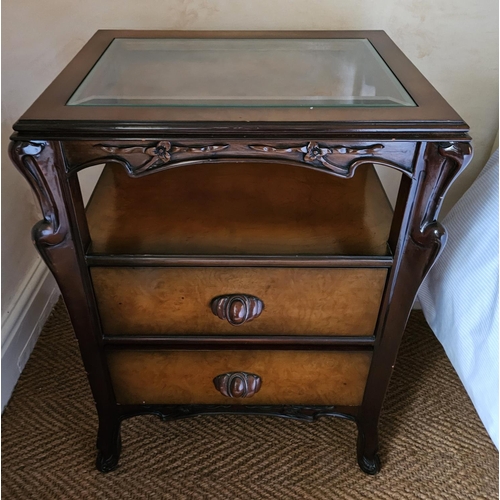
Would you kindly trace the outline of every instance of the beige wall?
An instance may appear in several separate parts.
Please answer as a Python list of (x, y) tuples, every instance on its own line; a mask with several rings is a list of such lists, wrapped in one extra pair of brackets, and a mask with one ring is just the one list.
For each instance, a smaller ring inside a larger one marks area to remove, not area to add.
[(454, 201), (466, 189), (488, 157), (498, 129), (498, 45), (497, 34), (498, 0), (380, 0), (373, 2), (358, 0), (134, 0), (3, 0), (2, 5), (3, 22), (2, 39), (2, 254), (2, 313), (6, 309), (24, 277), (35, 261), (36, 255), (30, 244), (30, 228), (39, 218), (38, 210), (24, 180), (14, 170), (5, 153), (11, 125), (44, 89), (98, 28), (175, 29), (253, 29), (273, 30), (384, 29), (421, 71), (470, 125), (476, 150), (475, 159), (449, 195)]

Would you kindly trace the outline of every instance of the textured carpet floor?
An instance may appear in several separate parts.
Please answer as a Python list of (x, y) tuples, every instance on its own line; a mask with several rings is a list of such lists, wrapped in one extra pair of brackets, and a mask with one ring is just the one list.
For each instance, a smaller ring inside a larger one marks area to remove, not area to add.
[(360, 472), (355, 459), (356, 428), (351, 422), (330, 418), (311, 424), (267, 417), (212, 416), (163, 423), (155, 417), (145, 416), (125, 421), (122, 427), (123, 450), (119, 468), (110, 474), (99, 474), (94, 467), (97, 418), (70, 324), (64, 306), (58, 304), (48, 322), (2, 417), (2, 498), (7, 499), (245, 499), (480, 499), (498, 498), (498, 454), (482, 426), (473, 407), (439, 344), (420, 313), (412, 313), (384, 409), (380, 426), (382, 472), (372, 478)]

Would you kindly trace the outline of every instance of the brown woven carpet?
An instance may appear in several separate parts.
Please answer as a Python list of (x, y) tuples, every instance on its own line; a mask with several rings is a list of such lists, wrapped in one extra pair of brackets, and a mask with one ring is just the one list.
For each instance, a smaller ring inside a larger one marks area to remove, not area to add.
[(164, 423), (154, 417), (146, 416), (128, 420), (122, 426), (123, 449), (119, 468), (110, 474), (99, 474), (94, 467), (97, 418), (70, 324), (64, 307), (60, 303), (53, 312), (25, 369), (2, 419), (2, 497), (6, 499), (129, 499), (155, 498), (190, 499), (459, 499), (498, 499), (498, 454), (482, 426), (473, 407), (439, 344), (430, 331), (420, 313), (412, 313), (384, 409), (380, 427), (382, 472), (371, 478), (360, 471), (355, 460), (355, 424), (330, 417), (312, 424), (267, 417), (211, 416)]

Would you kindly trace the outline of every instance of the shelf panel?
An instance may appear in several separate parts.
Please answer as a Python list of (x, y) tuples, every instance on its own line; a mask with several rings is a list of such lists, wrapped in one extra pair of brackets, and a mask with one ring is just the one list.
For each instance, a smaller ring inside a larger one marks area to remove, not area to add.
[(306, 256), (317, 255), (388, 256), (387, 242), (392, 218), (392, 210), (373, 167), (360, 166), (352, 179), (343, 179), (302, 167), (273, 163), (226, 163), (208, 163), (181, 167), (138, 178), (130, 178), (122, 166), (109, 164), (105, 167), (87, 209), (87, 213), (92, 242), (90, 254), (139, 255), (265, 255)]

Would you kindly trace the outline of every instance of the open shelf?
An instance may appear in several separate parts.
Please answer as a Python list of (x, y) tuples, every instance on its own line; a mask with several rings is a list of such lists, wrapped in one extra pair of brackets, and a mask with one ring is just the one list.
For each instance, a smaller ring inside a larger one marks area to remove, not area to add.
[(343, 179), (307, 168), (286, 164), (249, 162), (208, 163), (175, 168), (139, 178), (131, 178), (122, 166), (115, 164), (106, 165), (87, 208), (87, 215), (92, 244), (89, 253), (93, 255), (270, 255), (296, 256), (389, 256), (387, 243), (392, 217), (392, 210), (373, 166), (360, 166), (352, 179)]

